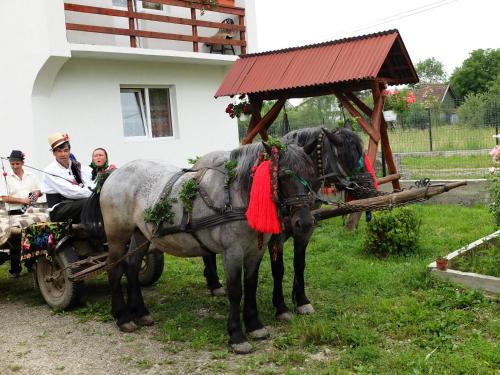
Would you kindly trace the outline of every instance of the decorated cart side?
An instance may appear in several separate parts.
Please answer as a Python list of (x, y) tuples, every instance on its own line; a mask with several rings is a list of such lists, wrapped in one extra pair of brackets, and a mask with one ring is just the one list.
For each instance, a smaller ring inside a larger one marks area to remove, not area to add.
[[(47, 209), (30, 208), (24, 215), (8, 216), (6, 211), (0, 210), (0, 248), (8, 248), (21, 245), (21, 261), (35, 260), (34, 276), (35, 282), (47, 304), (56, 309), (66, 309), (76, 305), (80, 300), (83, 294), (84, 280), (106, 271), (108, 267), (113, 266), (107, 264), (107, 251), (106, 244), (96, 240), (90, 240), (86, 232), (82, 227), (68, 223), (50, 222)], [(158, 280), (162, 273), (164, 264), (163, 253), (151, 248), (143, 259), (139, 280), (143, 286), (151, 285)]]
[[(318, 96), (334, 94), (343, 106), (356, 120), (360, 126), (369, 136), (369, 141), (367, 153), (371, 163), (375, 165), (379, 143), (383, 160), (387, 163), (389, 174), (378, 180), (379, 185), (391, 182), (394, 190), (400, 190), (399, 177), (393, 158), (387, 132), (387, 125), (382, 114), (384, 103), (383, 91), (387, 85), (413, 84), (418, 82), (418, 77), (398, 30), (382, 32), (323, 43), (255, 54), (244, 55), (234, 64), (216, 93), (215, 97), (226, 96), (248, 95), (251, 118), (243, 144), (251, 143), (258, 133), (264, 141), (268, 139), (267, 131), (288, 99)], [(370, 108), (355, 94), (362, 90), (371, 90), (374, 106)], [(267, 114), (260, 114), (264, 100), (277, 100)], [(351, 215), (348, 226), (354, 229), (360, 215)]]

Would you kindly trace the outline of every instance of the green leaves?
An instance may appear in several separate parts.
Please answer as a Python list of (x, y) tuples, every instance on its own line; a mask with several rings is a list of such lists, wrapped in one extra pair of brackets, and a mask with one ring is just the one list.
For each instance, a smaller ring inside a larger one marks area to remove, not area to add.
[(368, 224), (365, 238), (364, 249), (369, 253), (382, 257), (386, 257), (393, 254), (404, 255), (409, 255), (417, 252), (418, 248), (417, 244), (419, 235), (421, 222), (413, 210), (407, 207), (403, 207), (389, 211), (384, 211), (376, 214), (373, 220)]
[(154, 223), (157, 227), (163, 222), (173, 224), (173, 219), (175, 214), (172, 210), (172, 204), (176, 202), (176, 199), (165, 196), (159, 200), (156, 204), (149, 208), (144, 211), (144, 221)]
[(186, 211), (191, 212), (192, 210), (192, 205), (195, 198), (198, 192), (198, 182), (194, 179), (189, 179), (183, 183), (179, 192), (179, 198), (183, 204)]

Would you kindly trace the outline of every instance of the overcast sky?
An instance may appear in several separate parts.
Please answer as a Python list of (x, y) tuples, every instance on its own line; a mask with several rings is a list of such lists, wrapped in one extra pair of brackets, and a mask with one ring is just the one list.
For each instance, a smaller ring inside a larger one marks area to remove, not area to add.
[(451, 74), (454, 68), (461, 65), (471, 51), (481, 48), (500, 48), (500, 0), (494, 0), (363, 0), (255, 0), (257, 9), (258, 47), (259, 51), (264, 51), (338, 39), (392, 29), (398, 29), (414, 64), (429, 57), (434, 57), (443, 63), (448, 74)]

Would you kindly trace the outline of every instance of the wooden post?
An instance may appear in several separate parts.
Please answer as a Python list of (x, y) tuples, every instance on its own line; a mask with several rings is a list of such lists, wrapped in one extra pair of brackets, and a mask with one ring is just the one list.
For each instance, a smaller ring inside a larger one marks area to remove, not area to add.
[[(239, 25), (241, 26), (245, 26), (245, 16), (243, 15), (241, 15), (238, 17), (239, 21)], [(241, 41), (245, 41), (245, 31), (241, 30), (240, 33), (240, 39)], [(241, 47), (241, 54), (246, 54), (246, 47), (247, 46), (243, 45)]]
[[(135, 31), (135, 20), (133, 17), (129, 17), (129, 30), (131, 31)], [(137, 46), (136, 37), (132, 35), (130, 37), (130, 45), (132, 48), (136, 48)], [(134, 12), (133, 0), (127, 0), (127, 4), (128, 12)]]
[[(192, 25), (192, 34), (194, 38), (198, 37), (197, 31), (197, 27), (196, 25)], [(196, 20), (196, 10), (195, 8), (191, 8), (191, 18), (192, 20)], [(193, 52), (197, 52), (199, 51), (198, 42), (194, 41), (193, 44)]]

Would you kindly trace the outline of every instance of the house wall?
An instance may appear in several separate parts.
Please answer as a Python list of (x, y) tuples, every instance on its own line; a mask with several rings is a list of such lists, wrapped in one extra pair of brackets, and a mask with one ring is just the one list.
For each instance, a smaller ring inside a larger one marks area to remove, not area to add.
[[(64, 13), (61, 2), (50, 0), (26, 0), (21, 3), (17, 1), (0, 1), (0, 32), (2, 36), (2, 51), (0, 61), (0, 81), (2, 85), (0, 92), (0, 155), (5, 156), (13, 149), (23, 150), (27, 156), (27, 161), (36, 165), (37, 143), (34, 132), (31, 96), (34, 82), (40, 70), (44, 66), (54, 71), (70, 57), (70, 51), (66, 39), (64, 25)], [(49, 61), (51, 56), (55, 59)]]
[[(52, 160), (51, 153), (47, 151), (46, 140), (48, 134), (55, 131), (67, 132), (71, 136), (73, 150), (76, 156), (84, 163), (90, 162), (91, 151), (97, 147), (103, 147), (108, 150), (111, 161), (119, 166), (131, 160), (141, 158), (166, 160), (177, 166), (187, 166), (187, 159), (218, 149), (228, 150), (238, 146), (238, 136), (236, 123), (224, 113), (229, 100), (225, 98), (214, 99), (213, 95), (224, 76), (227, 68), (222, 66), (208, 66), (200, 64), (153, 63), (145, 62), (114, 61), (73, 58), (63, 66), (56, 78), (50, 95), (33, 97), (33, 106), (35, 135), (42, 151), (38, 153), (37, 158), (43, 166)], [(139, 141), (132, 141), (124, 138), (123, 133), (120, 94), (121, 85), (143, 87), (174, 85), (173, 101), (174, 137)]]

